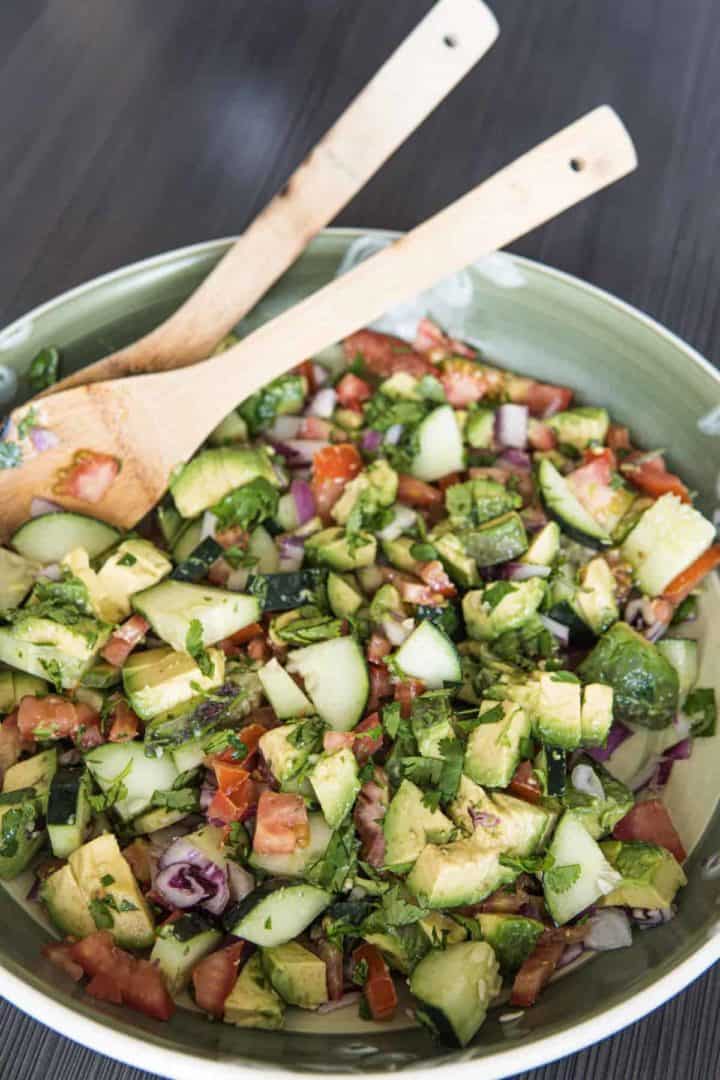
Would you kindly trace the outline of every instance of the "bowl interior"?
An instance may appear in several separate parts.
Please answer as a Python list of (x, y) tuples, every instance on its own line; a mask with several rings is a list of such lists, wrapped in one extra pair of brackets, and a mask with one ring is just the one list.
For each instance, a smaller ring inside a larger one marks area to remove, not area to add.
[[(702, 752), (676, 765), (667, 796), (686, 844), (694, 847), (677, 919), (652, 933), (637, 934), (634, 948), (602, 956), (552, 985), (535, 1008), (508, 1024), (493, 1012), (470, 1049), (451, 1055), (402, 1017), (392, 1028), (383, 1028), (337, 1013), (318, 1026), (317, 1017), (297, 1017), (289, 1030), (272, 1034), (212, 1024), (196, 1013), (180, 1011), (168, 1025), (158, 1025), (114, 1007), (92, 1003), (39, 956), (40, 946), (48, 935), (26, 906), (18, 906), (25, 882), (0, 891), (0, 963), (20, 980), (85, 1017), (100, 1018), (117, 1033), (138, 1037), (116, 1053), (147, 1067), (150, 1048), (173, 1050), (212, 1062), (241, 1063), (246, 1067), (325, 1072), (376, 1071), (485, 1059), (485, 1076), (500, 1076), (521, 1066), (513, 1051), (522, 1051), (525, 1068), (548, 1058), (539, 1041), (567, 1031), (566, 1052), (576, 1048), (569, 1029), (597, 1017), (596, 1039), (609, 1032), (599, 1014), (643, 991), (702, 949), (715, 931), (720, 884), (700, 877), (701, 860), (720, 848), (720, 826), (714, 814), (716, 777), (720, 772), (720, 737), (702, 741)], [(502, 366), (575, 387), (581, 401), (607, 405), (616, 421), (629, 424), (645, 447), (668, 446), (670, 461), (698, 492), (700, 508), (711, 515), (717, 502), (718, 444), (709, 413), (720, 404), (720, 381), (716, 373), (684, 343), (625, 305), (566, 276), (523, 259), (493, 255), (392, 316), (391, 325), (401, 328), (423, 313), (434, 315), (454, 334), (472, 341)], [(37, 309), (0, 333), (0, 410), (28, 395), (26, 372), (34, 353), (49, 343), (61, 349), (65, 373), (129, 342), (159, 322), (191, 292), (223, 253), (230, 241), (217, 241), (156, 258), (103, 277)], [(321, 235), (240, 327), (244, 333), (331, 279), (360, 234), (350, 230), (331, 230)], [(715, 582), (703, 600), (702, 685), (720, 685), (712, 660), (720, 654), (720, 626), (709, 619), (710, 608), (717, 606), (718, 590)], [(37, 1014), (72, 1037), (75, 1033), (67, 1013)], [(113, 1053), (110, 1032), (100, 1036), (82, 1035), (98, 1049)], [(373, 233), (367, 244), (386, 242), (389, 234)], [(185, 1070), (176, 1059), (174, 1075), (191, 1075), (192, 1063)]]

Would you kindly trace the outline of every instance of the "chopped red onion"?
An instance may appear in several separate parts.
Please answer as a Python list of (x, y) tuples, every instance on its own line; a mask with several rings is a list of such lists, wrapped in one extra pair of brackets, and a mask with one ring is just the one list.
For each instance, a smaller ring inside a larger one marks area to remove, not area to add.
[(363, 432), (360, 441), (360, 446), (363, 451), (370, 453), (376, 452), (379, 448), (382, 442), (382, 434), (378, 431), (372, 429), (368, 429)]
[(337, 396), (336, 392), (331, 386), (320, 390), (315, 394), (306, 410), (306, 414), (325, 419), (329, 419), (332, 415), (336, 406)]
[(547, 578), (551, 572), (551, 567), (542, 565), (517, 562), (510, 562), (505, 565), (505, 573), (508, 580), (515, 581), (523, 581), (535, 577)]
[(676, 715), (673, 721), (673, 726), (680, 741), (686, 738), (690, 735), (692, 728), (692, 724), (689, 718), (681, 713)]
[(268, 431), (267, 435), (270, 439), (282, 442), (286, 440), (296, 438), (302, 426), (303, 418), (299, 416), (289, 415), (278, 416), (272, 426)]
[(328, 1014), (348, 1007), (357, 1004), (361, 997), (361, 991), (352, 991), (345, 993), (340, 999), (326, 1002), (317, 1008), (317, 1014)]
[(385, 442), (389, 445), (397, 445), (402, 437), (404, 430), (404, 424), (392, 424), (385, 433)]
[(524, 450), (516, 449), (507, 449), (496, 458), (495, 465), (502, 468), (517, 472), (530, 472), (532, 465), (530, 457)]
[(33, 518), (51, 513), (61, 512), (63, 508), (58, 504), (42, 497), (33, 497), (31, 501), (30, 512), (30, 516)]
[(655, 778), (656, 771), (661, 759), (658, 755), (653, 754), (649, 757), (628, 782), (627, 786), (634, 792), (638, 792), (647, 785)]
[(160, 870), (155, 880), (154, 888), (171, 907), (182, 910), (198, 905), (208, 897), (209, 893), (207, 888), (201, 879), (193, 874), (193, 868), (192, 864), (177, 863)]
[(304, 542), (302, 538), (298, 536), (283, 536), (278, 540), (279, 560), (279, 570), (282, 572), (297, 572), (302, 566), (304, 558)]
[(214, 915), (220, 915), (229, 902), (230, 894), (226, 870), (215, 863), (183, 837), (177, 840), (160, 856), (159, 863), (160, 870), (154, 882), (154, 889), (173, 906), (182, 909), (199, 905)]
[(632, 733), (626, 726), (619, 721), (615, 721), (611, 727), (604, 747), (590, 747), (586, 749), (587, 754), (595, 760), (599, 762), (607, 761), (615, 751)]
[(46, 578), (52, 581), (61, 581), (63, 574), (60, 564), (52, 563), (41, 568), (36, 575), (36, 579)]
[(60, 442), (59, 436), (55, 433), (47, 429), (40, 427), (33, 427), (30, 431), (29, 436), (35, 451), (42, 452), (55, 448)]
[(672, 761), (685, 760), (690, 758), (692, 751), (692, 738), (686, 737), (663, 751), (663, 758)]
[(398, 539), (406, 529), (410, 528), (414, 525), (417, 518), (417, 513), (409, 507), (397, 503), (393, 509), (394, 517), (384, 528), (378, 530), (377, 535), (380, 539), (390, 541)]
[(551, 632), (562, 645), (567, 645), (569, 641), (569, 628), (558, 621), (546, 615), (539, 614), (539, 617), (545, 628)]
[(627, 914), (623, 909), (609, 907), (597, 911), (588, 921), (589, 929), (584, 940), (586, 947), (599, 951), (607, 951), (632, 946), (632, 933), (630, 921)]
[(564, 950), (557, 965), (558, 970), (568, 966), (580, 957), (584, 950), (583, 943), (570, 943)]
[(290, 492), (294, 501), (299, 525), (303, 524), (310, 519), (316, 514), (316, 504), (312, 489), (306, 480), (298, 479), (293, 479), (290, 486)]
[(592, 798), (604, 799), (604, 791), (602, 783), (592, 767), (586, 764), (578, 764), (573, 769), (571, 775), (571, 781), (575, 790)]
[(243, 899), (253, 891), (255, 887), (255, 878), (249, 871), (232, 860), (229, 860), (227, 865), (230, 893), (232, 899), (237, 902)]
[(644, 637), (652, 643), (654, 643), (659, 640), (666, 631), (668, 627), (668, 623), (661, 620), (655, 620), (644, 632)]
[[(292, 468), (296, 463), (300, 465), (311, 465), (315, 454), (328, 447), (330, 443), (324, 440), (296, 439), (291, 439), (282, 444), (285, 447), (290, 451), (290, 458), (289, 463)], [(281, 454), (285, 451), (280, 450)]]
[(312, 368), (314, 385), (321, 386), (328, 380), (329, 374), (326, 368), (317, 363), (313, 362), (311, 366)]
[(471, 806), (468, 811), (474, 828), (479, 826), (485, 828), (495, 828), (501, 824), (501, 820), (499, 816), (488, 812), (478, 810)]
[(523, 449), (527, 446), (528, 426), (528, 406), (508, 403), (502, 405), (496, 410), (494, 424), (494, 435), (501, 447)]

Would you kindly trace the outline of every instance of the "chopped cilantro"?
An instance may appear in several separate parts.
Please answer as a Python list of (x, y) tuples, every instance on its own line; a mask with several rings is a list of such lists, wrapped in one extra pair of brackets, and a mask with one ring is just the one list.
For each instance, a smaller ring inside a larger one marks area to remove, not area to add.
[(369, 973), (367, 961), (362, 959), (353, 965), (352, 974), (352, 982), (356, 985), (362, 987), (365, 985)]
[(187, 813), (191, 813), (199, 809), (199, 791), (195, 788), (183, 788), (175, 790), (154, 791), (150, 802), (152, 807)]
[(114, 907), (109, 897), (91, 899), (88, 903), (88, 909), (98, 930), (108, 930), (113, 928), (114, 924), (114, 919), (111, 908)]
[(100, 882), (104, 887), (109, 887), (114, 883), (115, 879), (111, 874), (106, 874), (101, 877)]
[(126, 552), (118, 561), (117, 566), (130, 567), (136, 564), (138, 560), (136, 556), (129, 552)]
[(472, 714), (467, 718), (456, 718), (456, 725), (464, 734), (468, 734), (477, 727), (486, 724), (498, 722), (503, 719), (504, 711), (502, 704), (498, 704), (482, 712), (478, 710), (469, 710)]
[(418, 542), (411, 545), (410, 550), (410, 554), (413, 559), (423, 562), (433, 560), (437, 558), (437, 550), (430, 542)]
[(409, 756), (401, 760), (402, 773), (424, 790), (424, 804), (435, 810), (441, 802), (451, 800), (457, 793), (462, 773), (464, 754), (463, 745), (457, 739), (446, 739), (441, 742), (439, 747), (442, 757), (431, 757)]
[(88, 796), (88, 800), (92, 809), (97, 813), (101, 813), (112, 807), (116, 803), (126, 798), (128, 793), (126, 785), (123, 782), (132, 769), (132, 760), (130, 760), (122, 771), (114, 779), (106, 791), (100, 794)]
[(714, 688), (696, 688), (687, 696), (683, 710), (692, 723), (691, 734), (696, 737), (707, 737), (715, 734), (717, 722), (717, 708)]
[(17, 443), (10, 441), (4, 440), (0, 442), (0, 469), (7, 469), (19, 467), (22, 461), (22, 452), (20, 447)]
[(188, 653), (196, 663), (202, 674), (206, 676), (211, 676), (214, 669), (212, 660), (204, 646), (203, 637), (203, 628), (201, 622), (195, 618), (191, 620), (187, 633), (185, 644)]
[(515, 591), (515, 587), (512, 583), (505, 581), (499, 581), (492, 584), (485, 589), (483, 593), (483, 602), (493, 609), (498, 606), (503, 599), (509, 594)]
[(58, 381), (59, 375), (60, 355), (57, 348), (51, 346), (43, 349), (35, 356), (31, 362), (29, 370), (29, 379), (31, 387), (34, 393), (38, 393), (48, 388)]
[(556, 671), (550, 677), (551, 681), (555, 683), (565, 683), (578, 684), (580, 681), (578, 677), (573, 673), (568, 671)]
[(563, 893), (569, 890), (579, 879), (581, 875), (581, 866), (578, 864), (569, 864), (561, 866), (554, 866), (544, 873), (544, 884), (553, 892)]
[(36, 407), (31, 406), (17, 425), (18, 438), (23, 439), (28, 437), (32, 429), (38, 426), (38, 419)]
[(216, 518), (220, 529), (235, 527), (250, 530), (276, 514), (279, 498), (278, 490), (261, 476), (230, 492), (211, 509)]

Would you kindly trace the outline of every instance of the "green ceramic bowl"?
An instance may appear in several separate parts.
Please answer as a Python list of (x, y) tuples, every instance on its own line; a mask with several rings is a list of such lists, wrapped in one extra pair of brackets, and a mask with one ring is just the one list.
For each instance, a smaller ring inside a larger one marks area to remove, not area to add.
[[(720, 881), (705, 881), (700, 872), (703, 860), (720, 848), (720, 822), (714, 813), (720, 761), (720, 739), (708, 739), (690, 761), (676, 764), (667, 797), (685, 843), (694, 848), (688, 864), (689, 886), (681, 893), (678, 918), (658, 930), (637, 934), (633, 948), (599, 956), (550, 986), (537, 1007), (511, 1021), (501, 1009), (493, 1012), (473, 1045), (460, 1053), (441, 1049), (403, 1016), (391, 1029), (359, 1021), (352, 1008), (325, 1018), (304, 1014), (285, 1032), (241, 1031), (182, 1009), (168, 1025), (151, 1022), (119, 1008), (94, 1003), (40, 956), (40, 947), (50, 936), (36, 913), (18, 903), (25, 883), (0, 891), (0, 959), (3, 994), (37, 1019), (94, 1049), (165, 1076), (207, 1080), (260, 1070), (266, 1077), (291, 1072), (336, 1074), (360, 1071), (366, 1076), (404, 1069), (437, 1077), (438, 1070), (478, 1072), (487, 1080), (534, 1067), (581, 1048), (639, 1018), (682, 989), (720, 956), (720, 939), (717, 935)], [(467, 337), (504, 366), (575, 387), (581, 400), (608, 405), (615, 420), (630, 425), (642, 444), (669, 447), (671, 462), (698, 492), (701, 509), (712, 514), (718, 497), (720, 377), (695, 351), (653, 321), (606, 294), (565, 275), (523, 259), (502, 255), (485, 259), (426, 302), (431, 314), (439, 315), (453, 333)], [(0, 409), (27, 394), (24, 374), (33, 355), (47, 343), (61, 347), (66, 371), (88, 363), (152, 328), (197, 286), (231, 242), (217, 241), (163, 255), (104, 276), (36, 309), (0, 334)], [(358, 232), (333, 229), (320, 236), (246, 321), (252, 327), (331, 279)], [(713, 581), (704, 598), (702, 682), (720, 684), (711, 660), (720, 654), (720, 626), (706, 618), (711, 604), (717, 609), (718, 583)], [(389, 234), (372, 233), (372, 241), (388, 240)]]

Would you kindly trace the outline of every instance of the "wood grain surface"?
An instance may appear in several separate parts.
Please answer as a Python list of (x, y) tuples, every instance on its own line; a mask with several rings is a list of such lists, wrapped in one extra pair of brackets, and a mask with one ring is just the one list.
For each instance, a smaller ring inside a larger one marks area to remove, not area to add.
[[(152, 0), (2, 0), (0, 7), (0, 325), (67, 288), (128, 262), (187, 243), (238, 232), (250, 221), (396, 44), (431, 6), (431, 0)], [(409, 228), (560, 126), (603, 101), (617, 108), (633, 134), (642, 165), (616, 195), (579, 206), (513, 248), (606, 288), (658, 318), (716, 363), (720, 358), (720, 193), (720, 21), (715, 0), (492, 0), (502, 34), (489, 56), (341, 215), (340, 224)], [(705, 1079), (718, 1075), (720, 974), (715, 970), (641, 1023), (577, 1056), (525, 1075), (521, 1080)], [(7, 1080), (150, 1080), (149, 1075), (87, 1052), (4, 1003), (0, 1007), (0, 1078)]]

